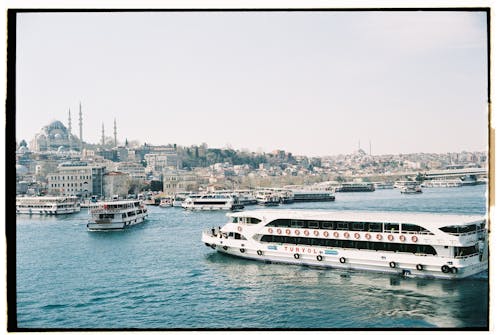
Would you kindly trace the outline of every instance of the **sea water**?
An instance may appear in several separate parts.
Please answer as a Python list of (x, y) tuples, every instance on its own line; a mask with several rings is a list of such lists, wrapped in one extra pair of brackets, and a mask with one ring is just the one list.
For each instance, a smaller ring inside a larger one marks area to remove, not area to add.
[[(250, 328), (289, 329), (317, 328), (334, 329), (357, 328), (383, 328), (488, 327), (488, 273), (456, 281), (433, 279), (404, 278), (394, 275), (333, 269), (321, 269), (295, 265), (271, 264), (238, 258), (215, 252), (201, 242), (201, 232), (211, 226), (223, 226), (227, 221), (226, 212), (191, 212), (178, 208), (163, 208), (150, 206), (147, 222), (122, 231), (104, 232), (89, 232), (86, 228), (88, 216), (86, 208), (76, 214), (60, 216), (38, 216), (18, 215), (16, 219), (16, 274), (17, 306), (7, 306), (16, 309), (18, 325), (20, 329), (234, 329)], [(474, 214), (484, 215), (486, 211), (486, 186), (424, 189), (423, 194), (405, 195), (394, 189), (363, 193), (337, 193), (335, 202), (301, 203), (279, 206), (288, 209), (328, 210), (363, 210)], [(245, 208), (258, 209), (258, 205)]]

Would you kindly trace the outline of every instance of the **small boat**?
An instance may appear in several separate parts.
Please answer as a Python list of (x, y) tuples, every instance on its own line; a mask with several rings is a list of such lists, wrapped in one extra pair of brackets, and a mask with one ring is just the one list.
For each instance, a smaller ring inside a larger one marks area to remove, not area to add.
[(97, 207), (90, 208), (89, 211), (90, 218), (87, 227), (89, 231), (102, 230), (116, 230), (125, 228), (145, 221), (148, 215), (147, 208), (141, 200), (121, 200), (117, 201), (106, 201), (97, 203)]
[(172, 198), (161, 198), (160, 200), (159, 207), (166, 208), (171, 207), (173, 206), (173, 202)]
[(422, 190), (420, 186), (418, 185), (414, 185), (416, 186), (406, 186), (400, 189), (401, 194), (421, 194), (422, 192)]
[(271, 190), (259, 190), (255, 192), (255, 197), (257, 201), (257, 204), (263, 206), (279, 206), (281, 199), (280, 195), (276, 192)]

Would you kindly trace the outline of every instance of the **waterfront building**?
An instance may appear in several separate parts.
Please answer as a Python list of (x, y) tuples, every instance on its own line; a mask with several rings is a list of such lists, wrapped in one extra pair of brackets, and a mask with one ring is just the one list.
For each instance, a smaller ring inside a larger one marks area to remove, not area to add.
[(125, 162), (120, 162), (115, 165), (115, 171), (126, 173), (130, 176), (131, 179), (142, 180), (146, 180), (146, 176), (145, 167), (141, 164), (136, 162), (124, 161)]
[(85, 197), (87, 196), (94, 195), (103, 196), (103, 176), (106, 170), (105, 166), (99, 165), (90, 165), (85, 162), (74, 162), (72, 163), (65, 163), (59, 164), (56, 172), (47, 174), (48, 191), (50, 194), (69, 195), (80, 195)]
[(193, 191), (197, 191), (199, 187), (199, 182), (198, 178), (196, 174), (188, 171), (178, 170), (165, 169), (163, 172), (163, 192), (167, 194), (174, 194), (182, 192)]

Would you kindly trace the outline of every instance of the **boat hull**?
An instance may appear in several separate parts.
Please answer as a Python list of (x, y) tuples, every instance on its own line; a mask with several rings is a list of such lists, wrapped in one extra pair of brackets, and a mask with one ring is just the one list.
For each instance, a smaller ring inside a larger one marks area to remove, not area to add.
[(91, 222), (87, 223), (87, 226), (88, 230), (93, 231), (116, 230), (120, 230), (126, 228), (126, 227), (135, 225), (144, 222), (147, 217), (147, 213), (146, 215), (140, 215), (128, 221), (104, 222)]

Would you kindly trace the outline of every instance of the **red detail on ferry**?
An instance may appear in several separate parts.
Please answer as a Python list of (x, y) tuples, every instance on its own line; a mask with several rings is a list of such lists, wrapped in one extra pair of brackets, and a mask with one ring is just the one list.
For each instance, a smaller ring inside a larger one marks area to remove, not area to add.
[(329, 235), (330, 234), (326, 231), (323, 232), (324, 237), (328, 237)]
[(242, 227), (240, 226), (239, 225), (237, 229), (240, 233), (242, 231)]
[(316, 236), (319, 236), (319, 231), (315, 230), (314, 230), (313, 234)]
[(360, 238), (360, 234), (359, 233), (355, 233), (354, 236), (357, 240), (358, 239)]
[(298, 230), (296, 230), (294, 231), (295, 235), (300, 235), (300, 231)]
[(305, 236), (309, 236), (309, 231), (307, 230), (305, 230), (304, 233)]
[(278, 228), (277, 230), (277, 234), (281, 234), (282, 232), (282, 230)]
[(389, 241), (391, 241), (395, 238), (394, 237), (393, 235), (388, 235), (388, 237), (387, 237)]
[(376, 237), (377, 240), (382, 240), (383, 237), (382, 234), (377, 234)]
[(345, 238), (349, 238), (349, 236), (350, 236), (348, 232), (345, 232), (344, 235)]
[(416, 236), (412, 236), (412, 238), (411, 238), (413, 242), (417, 242), (418, 241), (418, 237)]
[(365, 236), (366, 239), (369, 240), (371, 239), (371, 235), (368, 233), (366, 233)]
[(271, 233), (273, 233), (273, 229), (272, 228), (268, 228), (268, 232)]
[(291, 233), (290, 229), (286, 229), (285, 232), (287, 235), (290, 235), (290, 231)]
[(400, 235), (399, 238), (400, 240), (404, 242), (406, 238), (404, 235)]
[(339, 237), (339, 234), (336, 230), (333, 234), (335, 238)]

